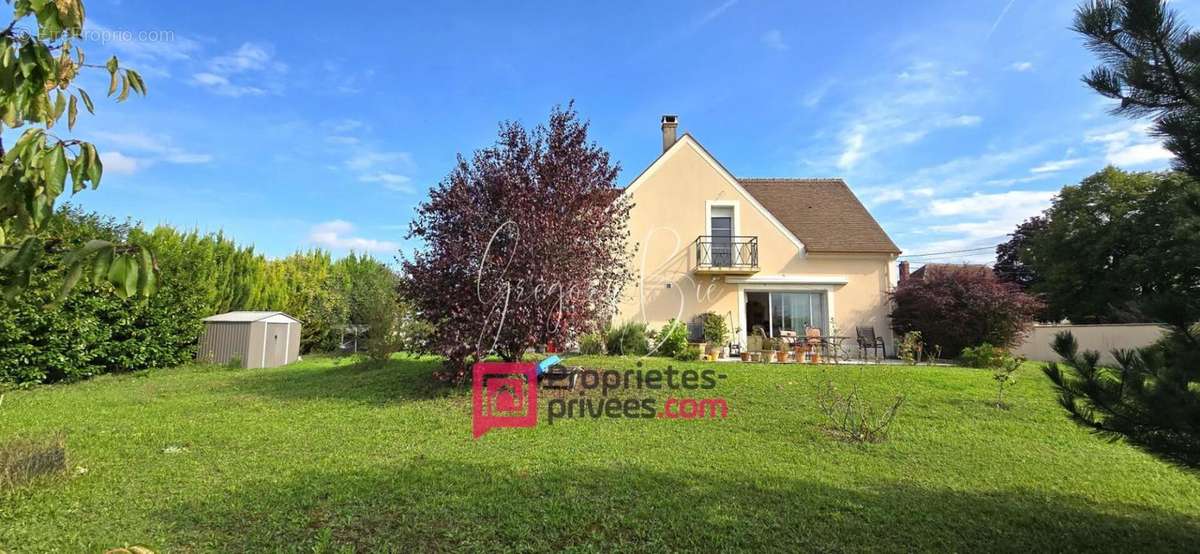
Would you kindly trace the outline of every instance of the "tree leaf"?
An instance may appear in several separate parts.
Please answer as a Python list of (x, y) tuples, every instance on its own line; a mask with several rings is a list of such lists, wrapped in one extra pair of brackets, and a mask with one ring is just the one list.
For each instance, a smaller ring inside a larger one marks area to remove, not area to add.
[(94, 146), (88, 143), (88, 175), (89, 179), (92, 183), (93, 190), (99, 186), (103, 171), (103, 163), (98, 155)]
[(77, 90), (84, 105), (87, 110), (94, 115), (94, 106), (92, 101), (90, 97), (86, 91), (82, 88), (78, 88)]
[(118, 75), (116, 72), (112, 72), (110, 78), (110, 83), (108, 91), (108, 96), (112, 96), (116, 92), (118, 85)]
[(73, 131), (78, 115), (78, 105), (77, 98), (73, 95), (71, 95), (67, 112), (68, 118), (68, 129)]
[(125, 283), (128, 270), (128, 258), (123, 255), (116, 255), (110, 264), (106, 280), (114, 286), (118, 295), (122, 298), (126, 298), (125, 289)]
[(65, 298), (75, 287), (81, 279), (83, 274), (83, 263), (77, 263), (72, 265), (69, 273), (63, 283), (55, 300), (57, 302)]
[(113, 252), (113, 248), (109, 247), (98, 252), (93, 264), (93, 284), (98, 286), (104, 282), (110, 269), (112, 262)]
[(63, 144), (59, 141), (50, 152), (44, 166), (44, 177), (46, 182), (47, 194), (51, 199), (56, 198), (60, 195), (63, 190), (68, 167)]
[(110, 73), (115, 75), (117, 73), (119, 65), (118, 59), (113, 55), (106, 63), (106, 68)]
[(139, 278), (139, 266), (134, 259), (128, 257), (126, 264), (126, 271), (124, 283), (124, 287), (125, 297), (130, 297), (135, 296), (138, 290)]
[(130, 90), (130, 78), (126, 75), (121, 76), (121, 91), (117, 99), (118, 102), (124, 102), (128, 97)]
[(141, 247), (141, 260), (142, 264), (139, 283), (139, 290), (142, 295), (147, 297), (152, 295), (156, 291), (157, 283), (156, 281), (157, 277), (155, 272), (153, 255), (147, 247)]

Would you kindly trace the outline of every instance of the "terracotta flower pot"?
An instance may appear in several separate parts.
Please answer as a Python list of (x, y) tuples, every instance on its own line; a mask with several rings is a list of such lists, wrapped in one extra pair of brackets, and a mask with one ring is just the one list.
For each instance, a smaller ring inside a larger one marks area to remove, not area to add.
[(751, 353), (749, 352), (743, 352), (740, 354), (740, 358), (742, 362), (747, 362), (751, 361)]
[(776, 362), (783, 363), (787, 361), (788, 353), (787, 351), (776, 351)]

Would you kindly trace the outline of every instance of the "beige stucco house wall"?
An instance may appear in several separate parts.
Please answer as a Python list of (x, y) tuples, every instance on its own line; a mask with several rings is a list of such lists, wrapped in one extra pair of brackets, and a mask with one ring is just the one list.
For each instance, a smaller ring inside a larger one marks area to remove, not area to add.
[[(823, 293), (826, 302), (823, 326), (829, 333), (854, 336), (854, 326), (871, 326), (892, 345), (887, 296), (894, 279), (890, 270), (899, 252), (887, 239), (888, 252), (862, 252), (853, 247), (837, 253), (837, 231), (823, 238), (822, 252), (815, 252), (780, 219), (793, 217), (786, 206), (766, 207), (689, 134), (674, 141), (674, 128), (664, 124), (664, 153), (625, 189), (632, 202), (630, 237), (636, 281), (627, 288), (619, 305), (616, 321), (641, 321), (656, 329), (673, 318), (686, 322), (708, 310), (725, 316), (739, 332), (736, 340), (745, 346), (747, 331), (747, 293), (759, 291), (811, 291)], [(733, 236), (758, 237), (758, 271), (732, 272), (699, 268), (695, 242), (698, 237), (712, 235), (710, 216), (715, 208), (733, 214)], [(795, 209), (824, 214), (822, 207), (809, 205), (803, 184), (787, 183), (779, 186), (794, 186), (800, 200), (792, 201), (787, 189), (765, 189), (782, 192)]]

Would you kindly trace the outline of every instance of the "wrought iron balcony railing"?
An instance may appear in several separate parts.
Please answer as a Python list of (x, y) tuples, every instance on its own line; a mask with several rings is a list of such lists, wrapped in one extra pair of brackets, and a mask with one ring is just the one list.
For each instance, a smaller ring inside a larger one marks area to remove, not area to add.
[(699, 236), (695, 242), (696, 266), (698, 270), (757, 271), (759, 266), (758, 253), (758, 236), (734, 236), (730, 237), (716, 236)]

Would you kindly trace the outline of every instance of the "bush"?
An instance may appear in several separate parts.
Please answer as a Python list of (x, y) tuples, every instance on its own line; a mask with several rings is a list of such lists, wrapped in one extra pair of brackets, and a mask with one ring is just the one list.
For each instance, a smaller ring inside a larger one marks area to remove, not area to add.
[(674, 357), (687, 347), (687, 337), (688, 335), (687, 326), (683, 323), (673, 319), (664, 326), (658, 334), (659, 340), (655, 350), (655, 354), (667, 357)]
[(1020, 291), (1016, 285), (999, 281), (993, 272), (984, 267), (962, 266), (949, 268), (928, 267), (922, 277), (909, 279), (898, 285), (891, 295), (893, 309), (891, 314), (894, 330), (901, 335), (914, 331), (920, 332), (929, 352), (938, 347), (950, 357), (957, 357), (965, 347), (985, 342), (1004, 348), (1012, 347), (1023, 336), (1042, 307), (1040, 300)]
[(646, 336), (646, 325), (642, 323), (628, 322), (610, 330), (606, 338), (606, 350), (609, 355), (644, 355), (650, 350)]
[(962, 365), (966, 367), (990, 369), (998, 368), (1003, 366), (1007, 353), (1002, 349), (995, 347), (986, 342), (975, 347), (968, 347), (963, 349), (960, 355), (960, 361)]
[(698, 345), (690, 344), (686, 344), (680, 351), (675, 354), (675, 359), (681, 361), (696, 361), (700, 359), (702, 353)]
[[(48, 232), (66, 243), (79, 243), (92, 238), (150, 246), (160, 270), (157, 293), (149, 298), (120, 299), (107, 284), (95, 286), (86, 278), (69, 297), (51, 309), (47, 309), (65, 278), (60, 256), (44, 256), (28, 287), (0, 311), (0, 383), (45, 383), (83, 379), (100, 374), (173, 366), (193, 360), (204, 317), (233, 310), (279, 310), (302, 320), (302, 352), (336, 348), (338, 327), (374, 304), (356, 292), (369, 275), (392, 277), (388, 267), (371, 258), (350, 256), (334, 263), (328, 253), (319, 250), (294, 254), (281, 260), (269, 260), (248, 247), (241, 247), (219, 233), (181, 232), (166, 226), (149, 230), (66, 206), (53, 215)], [(6, 284), (7, 274), (0, 272), (0, 289)]]
[(904, 402), (905, 396), (899, 394), (888, 404), (878, 408), (862, 397), (857, 382), (847, 394), (841, 394), (832, 380), (828, 380), (817, 390), (816, 403), (829, 422), (828, 430), (834, 437), (848, 442), (873, 443), (881, 442), (887, 439), (890, 426)]
[(715, 346), (719, 348), (725, 345), (728, 340), (729, 332), (725, 319), (721, 316), (712, 312), (707, 312), (702, 315), (703, 331), (705, 341), (711, 346)]
[(581, 354), (588, 355), (600, 355), (604, 354), (604, 339), (602, 335), (598, 333), (589, 333), (582, 335), (579, 339), (579, 349)]

